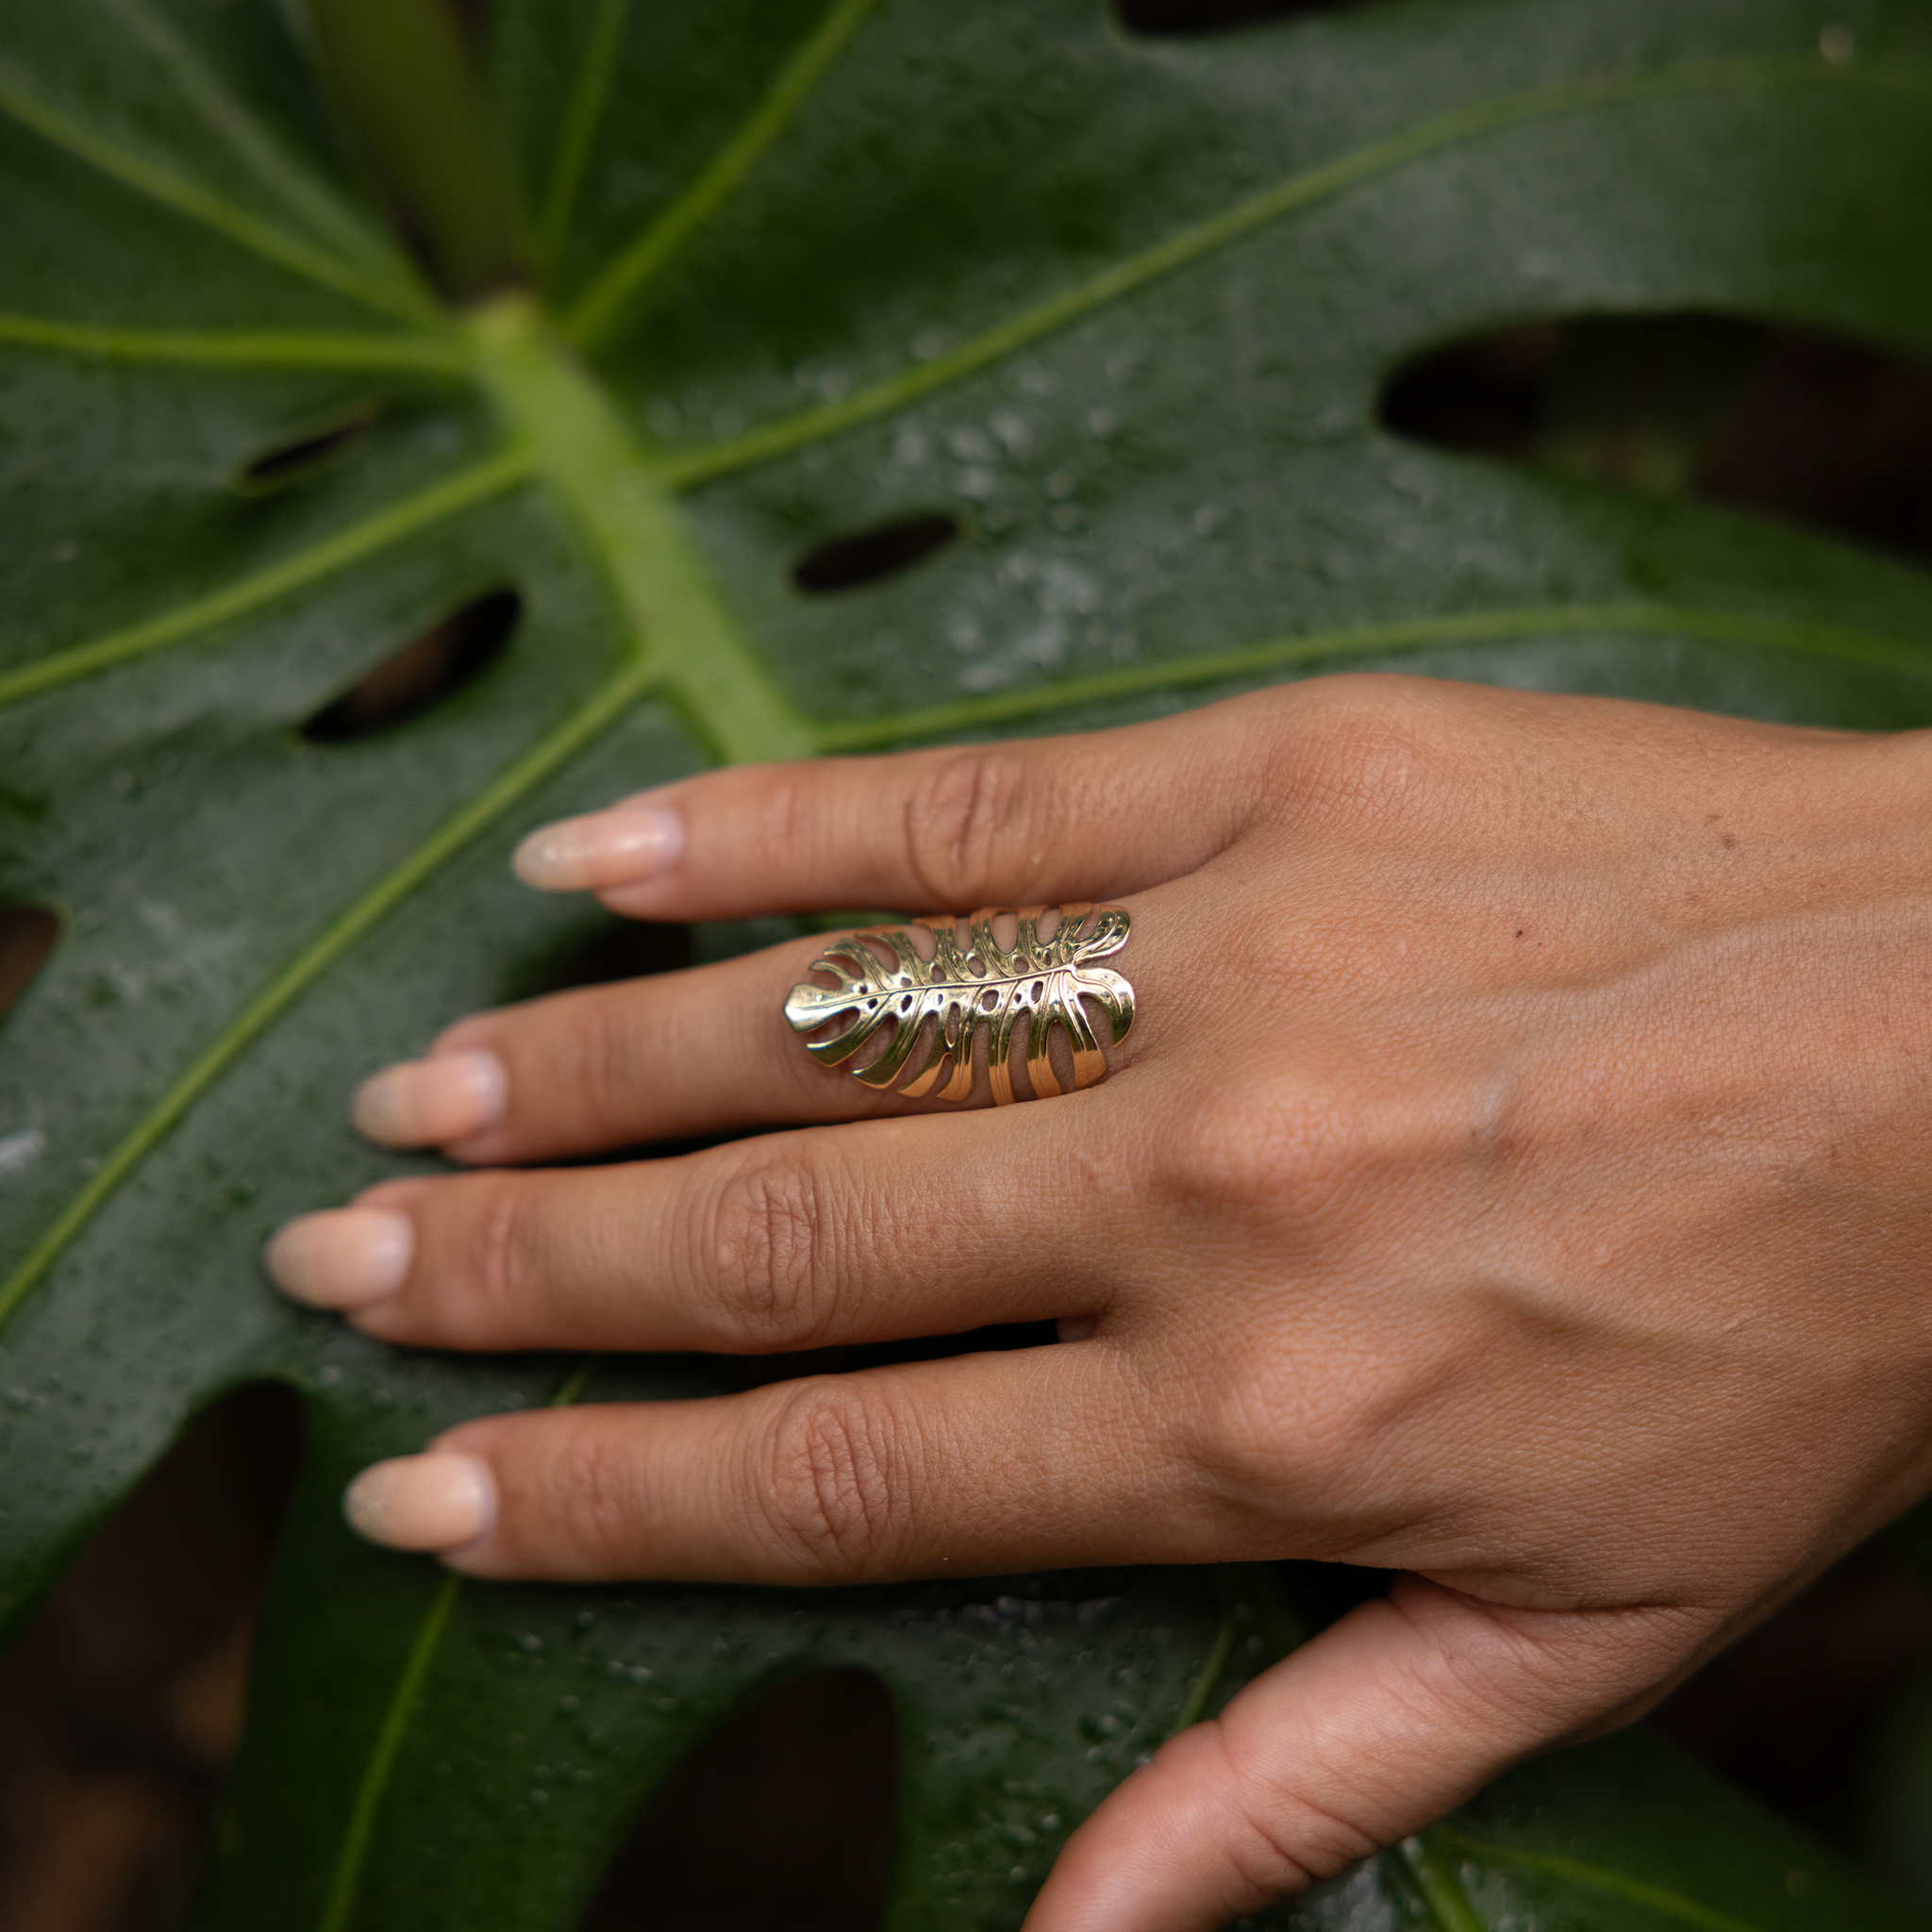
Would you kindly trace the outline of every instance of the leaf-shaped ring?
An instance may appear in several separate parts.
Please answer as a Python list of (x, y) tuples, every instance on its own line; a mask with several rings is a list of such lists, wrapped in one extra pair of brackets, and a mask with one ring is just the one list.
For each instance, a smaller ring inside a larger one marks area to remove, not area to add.
[[(891, 1022), (891, 1044), (854, 1075), (874, 1089), (891, 1090), (910, 1062), (921, 1038), (930, 1035), (927, 1052), (898, 1092), (909, 1098), (967, 1099), (974, 1085), (974, 1040), (982, 1022), (987, 1029), (987, 1058), (992, 1095), (1000, 1106), (1015, 1101), (1010, 1051), (1021, 1018), (1026, 1019), (1026, 1068), (1036, 1098), (1064, 1091), (1049, 1059), (1050, 1029), (1060, 1026), (1071, 1047), (1074, 1088), (1094, 1086), (1108, 1075), (1107, 1060), (1084, 1004), (1092, 999), (1106, 1011), (1113, 1044), (1125, 1039), (1134, 1018), (1134, 991), (1123, 974), (1091, 962), (1121, 951), (1130, 935), (1130, 915), (1123, 907), (1078, 903), (1059, 907), (991, 908), (971, 914), (969, 946), (960, 950), (955, 919), (941, 915), (915, 922), (932, 936), (932, 958), (924, 958), (906, 926), (876, 926), (840, 936), (808, 969), (832, 977), (833, 988), (806, 981), (792, 988), (784, 1004), (785, 1018), (800, 1035), (811, 1035), (846, 1013), (850, 1022), (822, 1040), (807, 1040), (808, 1049), (822, 1065), (838, 1067)], [(992, 921), (1008, 911), (1018, 918), (1017, 937), (1010, 950), (996, 943)], [(1061, 915), (1051, 936), (1040, 938), (1039, 922), (1050, 908)], [(1093, 929), (1080, 933), (1091, 912)]]

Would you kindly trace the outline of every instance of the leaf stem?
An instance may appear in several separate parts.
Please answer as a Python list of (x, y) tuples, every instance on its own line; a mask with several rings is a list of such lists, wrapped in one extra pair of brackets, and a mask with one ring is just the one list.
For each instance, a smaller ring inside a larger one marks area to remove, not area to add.
[(12, 704), (170, 647), (261, 608), (522, 482), (531, 471), (528, 452), (513, 447), (372, 517), (224, 589), (128, 627), (0, 673), (0, 707)]
[(809, 96), (829, 65), (878, 0), (837, 0), (772, 85), (757, 110), (695, 181), (608, 267), (567, 314), (563, 325), (565, 336), (581, 349), (594, 349), (609, 340), (642, 290), (737, 186)]
[(1143, 692), (1232, 679), (1340, 657), (1455, 643), (1599, 634), (1685, 637), (1861, 664), (1922, 679), (1932, 679), (1932, 651), (1923, 645), (1841, 626), (1757, 613), (1690, 606), (1629, 604), (1537, 607), (1444, 614), (1327, 631), (1174, 658), (869, 719), (822, 722), (812, 733), (813, 749), (820, 753), (860, 751), (903, 741), (935, 738), (1004, 724), (1072, 706), (1124, 698)]
[(1926, 87), (1932, 69), (1920, 64), (1864, 62), (1841, 68), (1807, 58), (1718, 62), (1566, 84), (1473, 103), (1294, 176), (1096, 274), (919, 366), (834, 403), (797, 412), (731, 440), (661, 460), (658, 472), (668, 487), (681, 490), (790, 453), (808, 443), (845, 433), (974, 373), (1267, 226), (1453, 144), (1562, 114), (1683, 94), (1781, 86), (1865, 84)]
[(674, 501), (648, 472), (628, 425), (605, 391), (583, 370), (528, 299), (513, 295), (475, 312), (468, 323), (482, 374), (511, 433), (529, 453), (534, 472), (575, 525), (628, 624), (636, 658), (721, 758), (735, 761), (805, 757), (812, 746), (811, 727), (784, 695), (728, 614)]

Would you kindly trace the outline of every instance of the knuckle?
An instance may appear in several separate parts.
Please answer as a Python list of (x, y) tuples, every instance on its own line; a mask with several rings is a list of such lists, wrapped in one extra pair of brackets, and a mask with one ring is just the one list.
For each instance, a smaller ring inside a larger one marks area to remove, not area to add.
[(531, 1266), (531, 1251), (539, 1237), (532, 1225), (529, 1193), (513, 1176), (498, 1175), (478, 1176), (473, 1184), (483, 1196), (482, 1211), (475, 1222), (468, 1277), (468, 1318), (464, 1324), (481, 1338), (517, 1335), (528, 1329), (532, 1314), (528, 1305), (531, 1284), (545, 1278), (544, 1269)]
[(1440, 704), (1433, 693), (1417, 693), (1413, 680), (1363, 675), (1324, 678), (1296, 689), (1300, 700), (1288, 713), (1274, 750), (1283, 778), (1305, 814), (1320, 819), (1376, 823), (1413, 807), (1447, 771), (1451, 757)]
[(998, 895), (1017, 870), (1011, 858), (1037, 812), (1037, 783), (1025, 759), (1000, 746), (950, 753), (928, 765), (908, 790), (903, 806), (902, 825), (908, 869), (935, 909), (966, 909)]
[(811, 1164), (796, 1157), (757, 1153), (739, 1160), (700, 1205), (695, 1277), (725, 1339), (751, 1350), (810, 1347), (828, 1331), (833, 1312), (833, 1272), (824, 1265), (822, 1251), (826, 1244), (825, 1191)]
[(1179, 1111), (1155, 1158), (1161, 1163), (1158, 1185), (1184, 1210), (1215, 1218), (1229, 1216), (1284, 1233), (1312, 1234), (1340, 1222), (1397, 1154), (1384, 1108), (1363, 1096), (1292, 1075), (1257, 1075), (1237, 1093), (1211, 1091)]
[(1297, 1543), (1317, 1559), (1337, 1557), (1360, 1540), (1359, 1504), (1385, 1475), (1389, 1457), (1388, 1427), (1400, 1420), (1375, 1364), (1340, 1351), (1319, 1377), (1296, 1374), (1291, 1364), (1232, 1366), (1203, 1377), (1192, 1404), (1176, 1429), (1175, 1460), (1193, 1472), (1208, 1492), (1272, 1523), (1280, 1521), (1283, 1498), (1291, 1498)]
[(1278, 1797), (1253, 1798), (1241, 1807), (1228, 1849), (1229, 1863), (1257, 1907), (1299, 1893), (1310, 1884), (1330, 1877), (1377, 1849), (1373, 1834), (1305, 1799), (1287, 1810)]
[(563, 996), (576, 1001), (574, 1033), (578, 1090), (589, 1125), (599, 1134), (622, 1134), (632, 1128), (637, 1113), (637, 1094), (648, 1091), (649, 1070), (639, 1062), (640, 1034), (628, 1012), (608, 998), (572, 994)]
[(890, 1454), (891, 1427), (885, 1412), (840, 1376), (821, 1376), (793, 1385), (784, 1398), (768, 1437), (759, 1490), (767, 1527), (790, 1568), (828, 1582), (867, 1575), (892, 1543), (900, 1515)]
[(625, 1444), (601, 1428), (586, 1427), (574, 1430), (548, 1468), (542, 1507), (567, 1527), (574, 1554), (595, 1574), (623, 1574), (636, 1563), (644, 1534), (635, 1457)]

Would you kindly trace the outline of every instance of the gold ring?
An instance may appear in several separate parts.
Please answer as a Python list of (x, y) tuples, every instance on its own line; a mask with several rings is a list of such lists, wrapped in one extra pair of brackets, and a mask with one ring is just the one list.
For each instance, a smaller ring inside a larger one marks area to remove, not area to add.
[[(932, 937), (932, 958), (925, 958), (907, 926), (872, 926), (836, 938), (808, 969), (837, 981), (831, 988), (807, 981), (792, 988), (784, 1004), (785, 1018), (800, 1035), (810, 1035), (848, 1012), (850, 1022), (824, 1039), (805, 1042), (819, 1063), (832, 1068), (847, 1060), (890, 1022), (894, 1031), (886, 1050), (854, 1074), (874, 1089), (891, 1090), (931, 1023), (929, 1048), (911, 1078), (896, 1090), (907, 1098), (967, 1099), (974, 1085), (974, 1041), (982, 1023), (987, 1029), (987, 1062), (993, 1099), (1002, 1106), (1015, 1101), (1010, 1053), (1020, 1018), (1026, 1017), (1025, 1064), (1036, 1098), (1064, 1092), (1049, 1058), (1050, 1031), (1057, 1024), (1068, 1038), (1075, 1089), (1091, 1087), (1107, 1077), (1108, 1062), (1084, 1005), (1091, 998), (1105, 1010), (1115, 1045), (1126, 1037), (1135, 1014), (1133, 988), (1121, 974), (1091, 963), (1122, 950), (1130, 935), (1130, 917), (1125, 908), (1080, 903), (1058, 907), (991, 908), (971, 915), (969, 945), (960, 950), (955, 918), (939, 914), (914, 923)], [(997, 945), (992, 922), (1005, 912), (1016, 915), (1019, 931), (1010, 950)], [(1041, 939), (1038, 924), (1050, 908), (1061, 915), (1050, 937)], [(1091, 933), (1079, 932), (1090, 913), (1096, 914)]]

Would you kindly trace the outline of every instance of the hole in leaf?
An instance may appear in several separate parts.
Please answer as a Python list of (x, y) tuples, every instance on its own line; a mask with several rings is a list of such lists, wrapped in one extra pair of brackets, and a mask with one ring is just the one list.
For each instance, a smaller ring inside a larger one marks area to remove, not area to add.
[(957, 537), (959, 525), (951, 516), (930, 513), (834, 539), (816, 547), (794, 565), (791, 577), (799, 590), (819, 593), (848, 590), (905, 572), (938, 552)]
[(305, 479), (345, 457), (367, 438), (379, 414), (373, 403), (364, 403), (327, 423), (308, 430), (258, 455), (237, 475), (236, 487), (250, 496), (267, 494)]
[(0, 1019), (4, 1017), (26, 991), (45, 965), (62, 931), (58, 916), (44, 908), (30, 905), (0, 906)]
[(180, 1924), (213, 1823), (223, 1780), (241, 1736), (254, 1624), (302, 1443), (301, 1405), (286, 1388), (259, 1386), (231, 1395), (203, 1413), (104, 1524), (0, 1662), (0, 1924), (48, 1928), (167, 1926)]
[(896, 1812), (897, 1733), (891, 1699), (880, 1680), (868, 1671), (845, 1667), (792, 1678), (742, 1709), (695, 1749), (672, 1777), (610, 1866), (578, 1932), (869, 1932), (882, 1918)]
[(1641, 317), (1588, 317), (1497, 334), (1436, 352), (1400, 370), (1384, 391), (1381, 416), (1391, 429), (1420, 441), (1656, 494), (1686, 496), (1751, 509), (1821, 531), (1932, 560), (1932, 375), (1873, 348), (1845, 340), (1717, 315), (1696, 313)]
[(1120, 23), (1131, 32), (1148, 35), (1185, 35), (1205, 34), (1260, 23), (1314, 14), (1354, 10), (1374, 0), (1115, 0)]
[(522, 600), (515, 591), (500, 589), (479, 596), (425, 629), (317, 713), (302, 728), (303, 737), (316, 743), (338, 743), (360, 739), (415, 718), (478, 677), (502, 655), (521, 615)]

